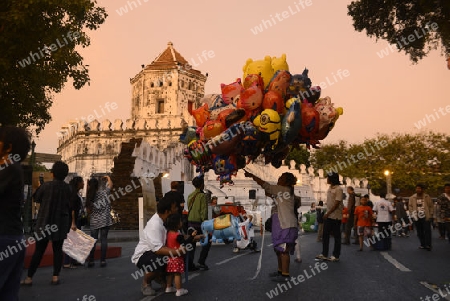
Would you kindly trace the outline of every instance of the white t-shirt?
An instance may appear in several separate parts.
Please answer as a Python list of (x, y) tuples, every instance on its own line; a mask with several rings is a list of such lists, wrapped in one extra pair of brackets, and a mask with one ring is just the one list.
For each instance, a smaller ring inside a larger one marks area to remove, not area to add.
[[(424, 209), (424, 201), (423, 197), (419, 198), (418, 196), (416, 200), (417, 204), (417, 208), (419, 216), (425, 216)], [(420, 215), (419, 213), (420, 211)]]
[(131, 260), (136, 265), (141, 255), (147, 251), (151, 251), (155, 252), (157, 251), (166, 244), (167, 231), (164, 225), (163, 221), (156, 212), (150, 219), (147, 223), (143, 231), (142, 237), (139, 242), (135, 249), (133, 256), (132, 255)]
[(390, 222), (392, 221), (392, 217), (390, 213), (390, 212), (394, 210), (392, 205), (391, 202), (387, 201), (388, 200), (381, 199), (381, 200), (375, 203), (373, 208), (374, 209), (372, 210), (377, 212), (377, 222)]

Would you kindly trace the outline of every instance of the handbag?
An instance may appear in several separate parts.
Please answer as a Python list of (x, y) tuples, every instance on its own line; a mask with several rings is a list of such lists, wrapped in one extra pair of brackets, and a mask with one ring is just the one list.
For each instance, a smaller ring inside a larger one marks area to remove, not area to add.
[(81, 230), (77, 229), (76, 231), (70, 230), (66, 238), (63, 243), (63, 251), (72, 258), (79, 262), (79, 263), (83, 264), (89, 255), (96, 241), (97, 240), (88, 235)]
[(119, 223), (120, 221), (119, 213), (113, 209), (111, 209), (110, 213), (112, 220), (114, 224)]

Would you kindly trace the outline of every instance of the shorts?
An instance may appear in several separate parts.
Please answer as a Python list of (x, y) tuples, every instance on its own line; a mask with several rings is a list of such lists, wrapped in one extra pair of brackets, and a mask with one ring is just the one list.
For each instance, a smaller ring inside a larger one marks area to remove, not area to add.
[(371, 235), (372, 231), (372, 228), (367, 226), (359, 226), (357, 227), (358, 235), (359, 236), (366, 236), (366, 237)]
[(164, 257), (166, 256), (161, 255), (157, 255), (157, 254), (151, 251), (146, 251), (146, 252), (142, 254), (138, 261), (136, 265), (138, 268), (143, 270), (148, 273), (151, 272), (165, 272), (166, 270), (167, 263), (164, 263)]

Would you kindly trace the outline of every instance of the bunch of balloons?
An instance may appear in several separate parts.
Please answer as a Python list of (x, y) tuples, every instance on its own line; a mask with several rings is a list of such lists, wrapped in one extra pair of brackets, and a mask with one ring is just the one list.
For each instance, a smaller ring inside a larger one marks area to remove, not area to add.
[(267, 56), (262, 60), (253, 61), (249, 58), (243, 68), (243, 83), (240, 78), (230, 84), (221, 84), (221, 94), (213, 94), (205, 95), (199, 108), (189, 111), (196, 121), (196, 126), (186, 126), (179, 141), (187, 145), (184, 156), (193, 164), (197, 166), (197, 171), (203, 173), (213, 168), (222, 187), (225, 183), (233, 184), (232, 177), (241, 168), (261, 155), (264, 156), (265, 162), (279, 168), (292, 147), (297, 147), (301, 144), (317, 148), (320, 140), (324, 139), (333, 128), (339, 116), (343, 114), (343, 108), (335, 108), (329, 97), (321, 97), (321, 87), (312, 85), (306, 67), (301, 74), (291, 74), (284, 53), (280, 58)]

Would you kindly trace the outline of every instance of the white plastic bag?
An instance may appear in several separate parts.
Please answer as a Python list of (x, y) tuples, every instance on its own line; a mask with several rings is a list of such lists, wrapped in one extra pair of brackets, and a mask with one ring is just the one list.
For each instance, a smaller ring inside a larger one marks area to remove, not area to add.
[(75, 231), (71, 230), (67, 235), (67, 237), (64, 241), (63, 246), (63, 251), (72, 258), (78, 261), (79, 263), (84, 264), (84, 263), (93, 247), (96, 241), (96, 240), (82, 231), (78, 229)]

